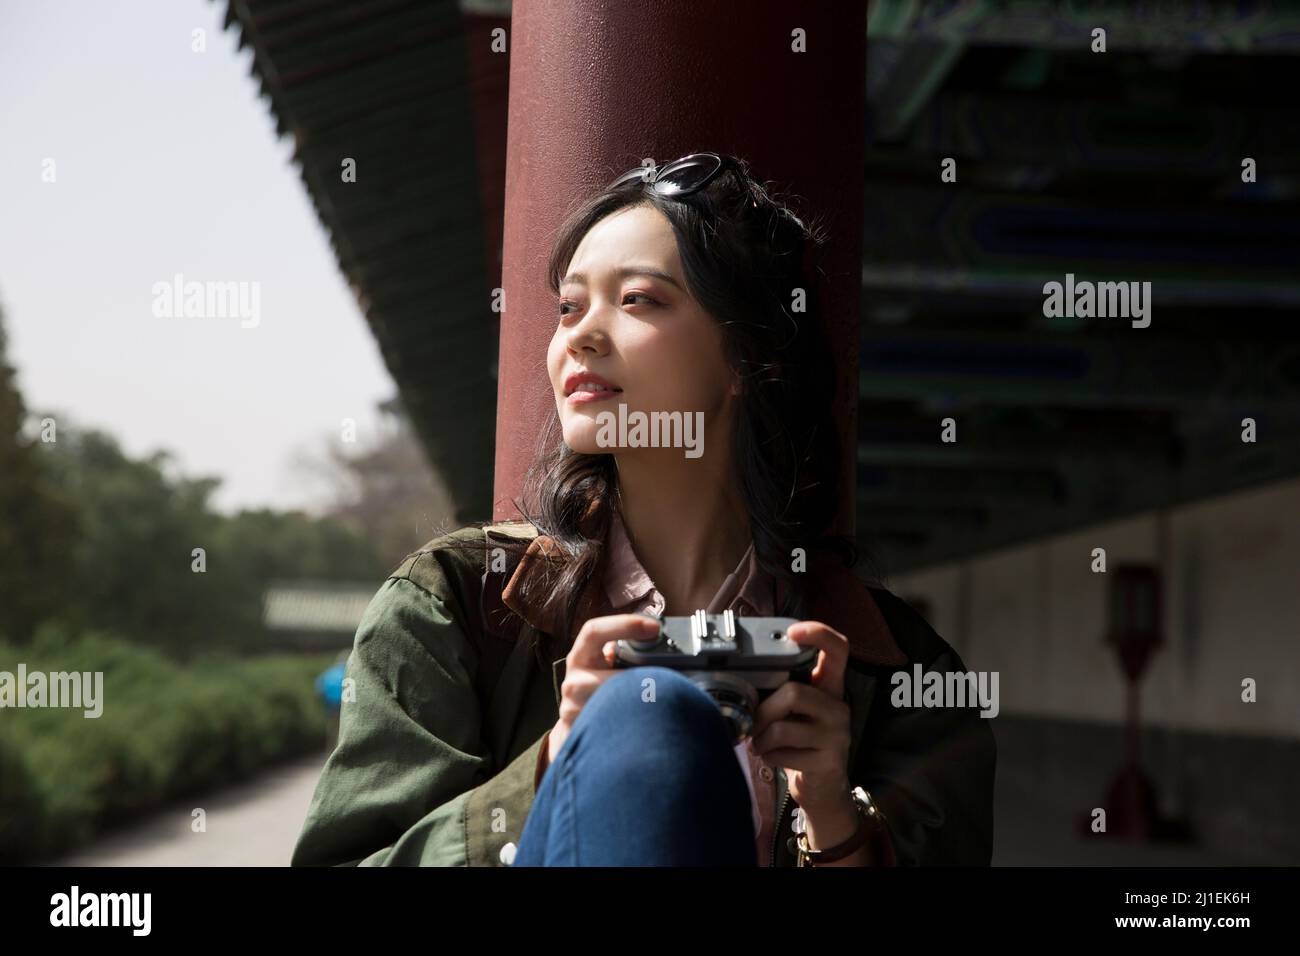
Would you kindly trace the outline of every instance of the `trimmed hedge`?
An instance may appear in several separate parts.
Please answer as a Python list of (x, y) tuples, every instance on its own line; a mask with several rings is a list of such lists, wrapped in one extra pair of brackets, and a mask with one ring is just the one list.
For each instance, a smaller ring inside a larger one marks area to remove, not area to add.
[(74, 637), (47, 625), (27, 647), (0, 644), (0, 670), (16, 675), (19, 661), (31, 672), (103, 672), (102, 715), (91, 719), (75, 708), (0, 708), (0, 864), (40, 861), (82, 845), (109, 825), (162, 806), (176, 798), (224, 787), (282, 759), (323, 748), (328, 719), (312, 683), (334, 660), (333, 654), (242, 657), (208, 656), (181, 667), (153, 651), (101, 634)]

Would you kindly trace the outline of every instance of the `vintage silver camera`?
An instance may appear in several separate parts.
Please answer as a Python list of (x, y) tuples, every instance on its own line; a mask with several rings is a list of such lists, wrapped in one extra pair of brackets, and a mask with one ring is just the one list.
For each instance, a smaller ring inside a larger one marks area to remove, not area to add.
[(787, 637), (786, 631), (798, 621), (787, 617), (737, 617), (731, 609), (717, 615), (698, 610), (690, 616), (662, 618), (658, 637), (644, 641), (617, 640), (614, 667), (662, 666), (678, 670), (703, 689), (714, 700), (729, 725), (735, 745), (750, 737), (757, 705), (789, 679), (809, 684), (818, 656), (818, 648), (801, 646)]

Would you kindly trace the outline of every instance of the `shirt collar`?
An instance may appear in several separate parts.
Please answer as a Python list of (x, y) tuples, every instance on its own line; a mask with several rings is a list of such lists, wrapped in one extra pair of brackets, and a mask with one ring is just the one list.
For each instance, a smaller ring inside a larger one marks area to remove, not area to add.
[[(620, 613), (628, 609), (648, 612), (658, 617), (665, 611), (665, 599), (636, 555), (619, 512), (615, 509), (612, 515), (607, 540), (608, 557), (604, 569), (604, 588), (611, 607)], [(709, 613), (720, 613), (727, 608), (749, 616), (774, 616), (777, 605), (775, 601), (775, 580), (759, 567), (752, 541), (735, 568), (728, 575), (705, 609)]]
[(635, 554), (620, 515), (615, 507), (612, 514), (606, 543), (607, 555), (603, 570), (603, 581), (606, 595), (612, 607), (619, 610), (649, 601), (647, 610), (659, 617), (664, 609), (664, 599)]

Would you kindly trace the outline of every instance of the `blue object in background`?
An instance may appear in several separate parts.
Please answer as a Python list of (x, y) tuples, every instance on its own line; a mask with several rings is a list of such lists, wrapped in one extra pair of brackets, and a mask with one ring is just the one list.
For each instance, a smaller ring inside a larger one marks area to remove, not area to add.
[(340, 662), (332, 666), (318, 676), (315, 682), (316, 691), (321, 697), (327, 709), (331, 712), (338, 712), (341, 708), (341, 699), (343, 682), (345, 670), (345, 662)]

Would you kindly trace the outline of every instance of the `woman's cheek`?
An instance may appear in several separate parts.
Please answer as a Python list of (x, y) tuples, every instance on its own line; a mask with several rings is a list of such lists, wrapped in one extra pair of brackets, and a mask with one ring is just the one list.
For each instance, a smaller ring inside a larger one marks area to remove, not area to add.
[(556, 394), (562, 393), (562, 389), (557, 381), (558, 377), (561, 373), (563, 362), (563, 349), (557, 333), (552, 339), (548, 347), (547, 360), (548, 377)]

